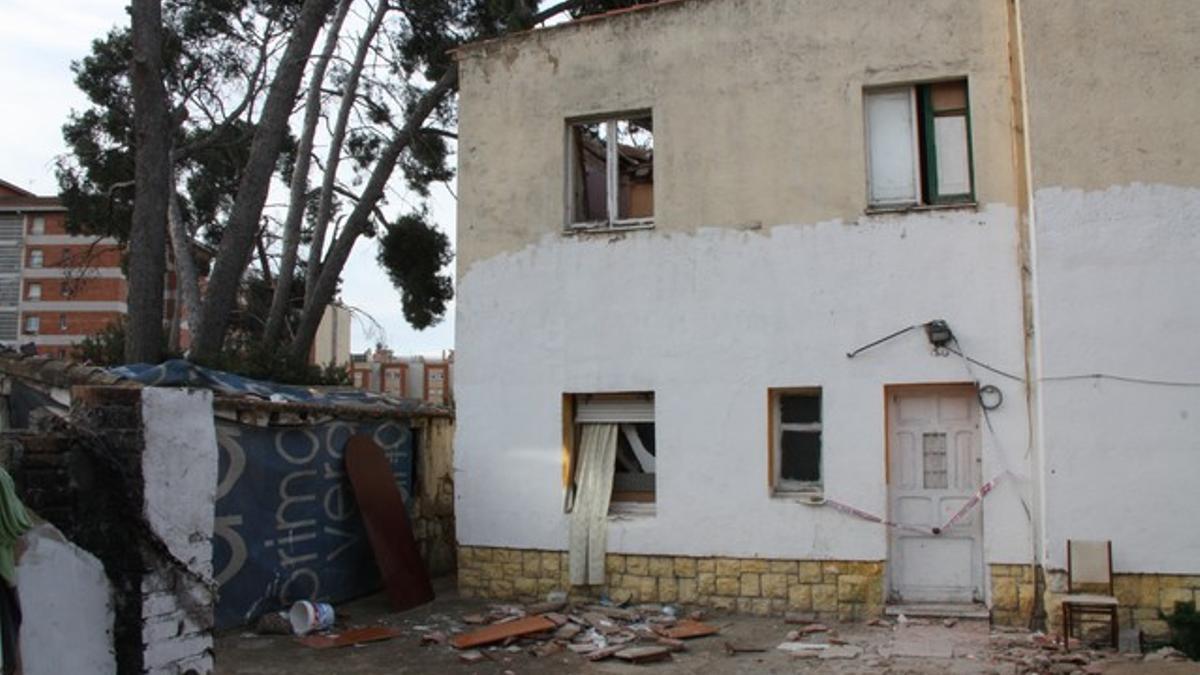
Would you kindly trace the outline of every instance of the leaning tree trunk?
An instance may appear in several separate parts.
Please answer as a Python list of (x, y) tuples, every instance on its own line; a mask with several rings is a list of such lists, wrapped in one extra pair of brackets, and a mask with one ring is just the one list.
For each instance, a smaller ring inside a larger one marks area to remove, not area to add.
[(221, 350), (230, 317), (236, 308), (241, 281), (257, 238), (260, 219), (282, 144), (288, 130), (288, 123), (311, 49), (326, 18), (336, 0), (305, 0), (292, 29), (291, 36), (269, 89), (242, 174), (241, 180), (206, 290), (199, 329), (193, 335), (191, 356), (198, 361), (212, 361)]
[[(290, 187), (288, 210), (283, 224), (281, 253), (278, 274), (263, 336), (263, 343), (269, 346), (278, 343), (283, 328), (291, 298), (291, 287), (298, 255), (302, 222), (307, 209), (308, 177), (315, 133), (321, 116), (321, 92), (328, 64), (337, 46), (340, 30), (353, 0), (341, 0), (335, 17), (327, 32), (321, 53), (314, 65), (306, 98), (303, 126)], [(381, 2), (379, 6), (386, 6), (387, 2)]]
[(129, 241), (127, 306), (128, 310), (124, 351), (125, 361), (155, 363), (161, 359), (164, 337), (164, 283), (166, 245), (167, 195), (171, 189), (168, 145), (170, 124), (165, 87), (162, 80), (162, 21), (160, 0), (133, 0), (130, 8), (133, 52), (130, 70), (131, 87), (134, 101), (135, 157), (135, 197)]
[(356, 101), (358, 88), (363, 68), (375, 36), (381, 26), (389, 7), (387, 2), (380, 2), (366, 30), (359, 40), (353, 61), (348, 71), (348, 76), (342, 88), (340, 105), (329, 140), (323, 178), (318, 198), (317, 212), (314, 220), (313, 233), (308, 255), (305, 299), (311, 296), (321, 269), (328, 226), (332, 217), (334, 195), (338, 169), (346, 136), (348, 123)]
[(435, 85), (422, 96), (410, 111), (405, 126), (396, 133), (381, 153), (364, 190), (321, 266), (320, 273), (312, 294), (307, 297), (298, 328), (289, 351), (289, 358), (296, 362), (302, 361), (309, 353), (326, 306), (332, 301), (341, 272), (358, 237), (366, 231), (375, 208), (402, 152), (408, 147), (429, 116), (458, 86), (458, 68), (453, 64)]
[(176, 321), (180, 322), (185, 315), (189, 324), (189, 331), (193, 336), (198, 329), (201, 313), (201, 295), (199, 285), (199, 275), (191, 250), (191, 237), (184, 221), (178, 195), (174, 188), (174, 153), (170, 153), (171, 179), (168, 194), (168, 230), (175, 264), (174, 268), (176, 284)]

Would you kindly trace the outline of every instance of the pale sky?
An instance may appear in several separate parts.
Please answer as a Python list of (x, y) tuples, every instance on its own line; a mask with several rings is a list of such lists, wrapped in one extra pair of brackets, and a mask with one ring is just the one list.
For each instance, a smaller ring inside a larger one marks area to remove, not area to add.
[[(54, 159), (67, 151), (60, 130), (72, 110), (83, 110), (88, 102), (75, 87), (69, 64), (87, 55), (92, 40), (107, 33), (111, 27), (128, 22), (125, 0), (0, 0), (0, 117), (0, 178), (40, 194), (53, 194), (58, 190), (54, 175)], [(356, 320), (353, 330), (353, 349), (358, 352), (383, 339), (399, 354), (428, 353), (454, 347), (453, 304), (442, 323), (424, 331), (415, 331), (404, 322), (399, 295), (376, 262), (376, 241), (359, 239), (343, 273), (342, 301), (366, 312), (382, 325), (384, 336), (366, 320)], [(455, 231), (455, 200), (444, 186), (435, 186), (432, 216), (439, 227), (454, 241)], [(385, 211), (390, 215), (406, 207), (395, 198)], [(393, 189), (404, 191), (403, 179), (397, 176), (392, 182)], [(408, 201), (415, 205), (420, 201), (413, 196)]]

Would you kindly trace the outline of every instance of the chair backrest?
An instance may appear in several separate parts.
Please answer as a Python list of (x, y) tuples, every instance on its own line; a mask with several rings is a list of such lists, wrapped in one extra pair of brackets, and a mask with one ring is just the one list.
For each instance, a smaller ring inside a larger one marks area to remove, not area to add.
[(1111, 595), (1112, 591), (1112, 570), (1111, 541), (1068, 540), (1068, 593), (1080, 590), (1104, 590)]

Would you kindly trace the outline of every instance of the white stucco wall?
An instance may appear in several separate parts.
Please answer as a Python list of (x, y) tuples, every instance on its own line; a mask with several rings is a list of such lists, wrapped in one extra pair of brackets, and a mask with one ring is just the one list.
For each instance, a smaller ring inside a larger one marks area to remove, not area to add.
[[(1019, 373), (1022, 359), (1014, 209), (996, 205), (981, 210), (890, 216), (746, 232), (708, 228), (687, 236), (638, 231), (616, 241), (549, 235), (535, 246), (474, 265), (459, 284), (456, 474), (458, 536), (460, 544), (565, 549), (568, 523), (563, 513), (561, 396), (564, 392), (655, 391), (658, 507), (655, 515), (611, 521), (608, 544), (613, 552), (883, 560), (887, 546), (886, 529), (825, 509), (770, 497), (767, 480), (767, 393), (768, 387), (823, 386), (825, 487), (827, 496), (879, 514), (886, 514), (884, 385), (969, 380), (960, 359), (933, 357), (923, 332), (914, 332), (849, 361), (845, 352), (905, 325), (944, 317), (971, 354)], [(1026, 562), (1031, 554), (1028, 522), (1016, 494), (1026, 486), (1010, 481), (988, 497), (984, 505), (986, 559), (992, 562)], [(983, 377), (1003, 390), (1007, 403), (992, 415), (1000, 442), (982, 430), (985, 479), (1007, 467), (1025, 475), (1026, 431), (1022, 387), (995, 377)]]
[[(822, 386), (826, 496), (886, 515), (884, 387), (891, 384), (970, 381), (961, 360), (933, 356), (922, 332), (914, 332), (849, 361), (846, 352), (908, 324), (944, 317), (972, 355), (1020, 374), (1024, 361), (1006, 6), (992, 1), (938, 0), (922, 3), (920, 11), (880, 11), (875, 3), (696, 0), (573, 25), (469, 49), (461, 55), (456, 364), (456, 515), (460, 545), (565, 549), (568, 523), (563, 511), (561, 396), (565, 393), (652, 390), (656, 395), (657, 513), (612, 521), (608, 541), (612, 552), (885, 560), (888, 532), (879, 525), (771, 496), (768, 481), (767, 398), (770, 387)], [(981, 207), (867, 216), (862, 89), (958, 77), (969, 78), (976, 195)], [(653, 110), (655, 142), (654, 229), (611, 236), (564, 236), (565, 120), (577, 116), (641, 108)], [(1032, 557), (1029, 521), (1017, 495), (1028, 483), (1003, 483), (984, 503), (985, 558), (990, 562), (1028, 562)], [(1027, 476), (1027, 419), (1021, 385), (984, 375), (1003, 390), (1007, 403), (993, 415), (997, 438), (981, 428), (985, 480), (1007, 468)]]
[(68, 673), (84, 673), (102, 675), (116, 672), (116, 660), (112, 642), (114, 616), (111, 587), (101, 562), (91, 554), (70, 543), (50, 524), (39, 524), (23, 537), (24, 550), (17, 562), (17, 584), (23, 611), (23, 620), (19, 639), (24, 675), (62, 675)]
[(218, 468), (218, 452), (212, 410), (212, 392), (201, 389), (175, 389), (150, 387), (142, 390), (142, 413), (145, 444), (143, 458), (145, 501), (148, 522), (177, 558), (205, 576), (212, 576), (211, 544), (215, 515), (215, 496)]
[[(1043, 378), (1102, 373), (1160, 380), (1200, 383), (1200, 188), (1134, 184), (1095, 191), (1049, 188), (1037, 190), (1039, 334)], [(1045, 452), (1046, 565), (1065, 568), (1066, 539), (1112, 539), (1115, 569), (1128, 572), (1197, 573), (1200, 569), (1200, 535), (1190, 503), (1200, 471), (1200, 388), (1088, 379), (1069, 381), (1045, 380), (1041, 383), (1042, 441)]]
[(1196, 63), (1200, 63), (1200, 5), (1192, 0), (1163, 0), (1133, 5), (1122, 0), (1020, 0), (1027, 87), (1037, 309), (1038, 427), (1044, 462), (1045, 561), (1049, 568), (1065, 568), (1067, 538), (1112, 540), (1115, 569), (1122, 572), (1200, 573), (1200, 533), (1191, 503), (1200, 471), (1200, 388), (1102, 380), (1056, 381), (1045, 378), (1095, 373), (1200, 384), (1200, 130), (1195, 121), (1200, 102)]

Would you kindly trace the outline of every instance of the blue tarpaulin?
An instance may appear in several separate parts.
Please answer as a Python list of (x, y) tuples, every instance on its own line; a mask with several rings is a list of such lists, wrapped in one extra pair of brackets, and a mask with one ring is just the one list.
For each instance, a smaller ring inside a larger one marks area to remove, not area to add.
[(311, 426), (252, 426), (217, 420), (220, 461), (214, 545), (214, 570), (220, 591), (216, 614), (218, 628), (238, 625), (303, 598), (335, 603), (372, 592), (380, 585), (370, 546), (344, 470), (342, 450), (349, 436), (363, 432), (372, 436), (385, 452), (406, 502), (411, 493), (413, 438), (408, 425), (395, 421), (335, 421)]

